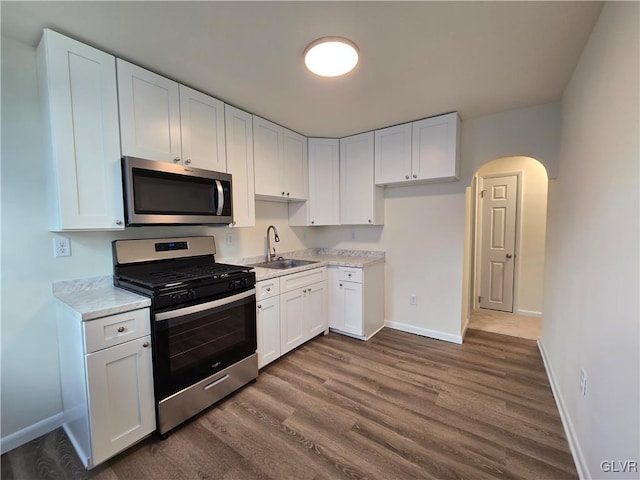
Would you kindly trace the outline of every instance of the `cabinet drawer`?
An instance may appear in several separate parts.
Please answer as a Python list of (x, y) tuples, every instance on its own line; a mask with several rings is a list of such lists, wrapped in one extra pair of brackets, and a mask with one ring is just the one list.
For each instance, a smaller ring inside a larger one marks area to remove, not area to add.
[(150, 334), (150, 318), (149, 309), (145, 308), (122, 313), (89, 321), (83, 323), (84, 331), (85, 353), (89, 353), (126, 342)]
[(263, 300), (275, 296), (279, 295), (280, 291), (280, 278), (276, 278), (262, 281), (256, 283), (256, 300)]
[(280, 277), (280, 292), (284, 293), (319, 282), (326, 280), (326, 267), (322, 267)]
[(347, 281), (359, 283), (362, 283), (363, 273), (363, 268), (345, 267), (339, 267), (339, 272), (338, 276), (341, 281)]

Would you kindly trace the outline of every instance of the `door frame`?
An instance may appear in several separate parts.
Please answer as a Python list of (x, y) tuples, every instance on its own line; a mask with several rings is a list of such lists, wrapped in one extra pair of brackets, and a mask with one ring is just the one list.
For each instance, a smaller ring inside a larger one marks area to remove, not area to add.
[(473, 257), (474, 255), (473, 272), (473, 284), (472, 307), (474, 310), (480, 308), (478, 298), (480, 294), (482, 251), (482, 207), (479, 197), (483, 189), (485, 179), (511, 176), (515, 176), (517, 181), (516, 209), (515, 230), (515, 253), (513, 288), (513, 298), (512, 313), (516, 313), (519, 309), (518, 289), (519, 283), (520, 259), (520, 245), (522, 229), (522, 223), (523, 183), (522, 179), (523, 175), (523, 171), (507, 171), (493, 174), (483, 175), (474, 174), (477, 184), (474, 200), (474, 226), (473, 230), (474, 240)]

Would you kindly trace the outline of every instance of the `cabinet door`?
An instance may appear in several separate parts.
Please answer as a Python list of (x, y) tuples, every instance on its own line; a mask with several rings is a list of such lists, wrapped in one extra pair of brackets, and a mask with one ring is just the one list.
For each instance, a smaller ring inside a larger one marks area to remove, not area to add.
[(115, 57), (49, 30), (45, 29), (37, 54), (41, 95), (46, 106), (52, 143), (52, 174), (49, 179), (52, 184), (51, 192), (55, 196), (49, 200), (52, 230), (79, 230), (124, 229), (120, 157), (120, 148)]
[(281, 340), (280, 323), (280, 298), (276, 296), (257, 302), (257, 336), (258, 346), (257, 350), (258, 356), (258, 368), (261, 368), (276, 359), (280, 357), (281, 352), (280, 345)]
[(86, 355), (93, 464), (96, 465), (143, 438), (155, 429), (155, 411), (152, 372), (152, 359), (149, 335), (129, 342)]
[(413, 124), (412, 157), (412, 179), (419, 180), (450, 180), (458, 178), (458, 154), (459, 118), (456, 112), (450, 114), (434, 117), (415, 122)]
[(408, 123), (375, 131), (375, 181), (376, 185), (380, 185), (405, 182), (410, 180), (412, 175), (411, 166), (411, 146), (412, 124)]
[(183, 164), (205, 169), (222, 172), (227, 172), (227, 167), (225, 141), (224, 103), (214, 98), (185, 86), (179, 84), (182, 156)]
[(310, 329), (308, 337), (309, 339), (325, 331), (328, 327), (327, 303), (328, 299), (327, 288), (327, 282), (323, 281), (312, 285), (306, 289), (305, 308), (309, 316), (309, 325)]
[(284, 188), (287, 199), (304, 200), (308, 199), (308, 166), (307, 143), (307, 138), (289, 130), (283, 129), (283, 142), (284, 147), (283, 156), (283, 170)]
[(343, 330), (345, 332), (360, 336), (363, 336), (363, 295), (362, 284), (350, 282), (340, 282), (339, 286), (342, 294), (341, 299), (342, 315), (344, 319)]
[(283, 145), (283, 128), (273, 123), (254, 115), (253, 120), (254, 148), (255, 178), (255, 192), (257, 196), (275, 197), (286, 198), (286, 191), (283, 190), (282, 171)]
[(344, 225), (370, 225), (383, 223), (383, 188), (375, 186), (374, 171), (374, 132), (369, 132), (340, 139), (340, 222)]
[(226, 146), (227, 160), (227, 172), (232, 175), (233, 226), (242, 227), (255, 226), (255, 203), (253, 138), (252, 115), (229, 105), (225, 105)]
[(308, 325), (308, 316), (305, 312), (305, 294), (302, 289), (298, 289), (280, 295), (280, 305), (281, 321), (280, 325), (281, 333), (281, 354), (284, 354), (303, 343), (308, 337), (308, 333), (310, 329)]
[(122, 155), (167, 162), (181, 161), (181, 145), (179, 91), (178, 83), (117, 58), (118, 87), (122, 149)]
[(339, 146), (338, 139), (331, 139), (309, 138), (309, 145), (309, 225), (340, 225), (340, 209)]

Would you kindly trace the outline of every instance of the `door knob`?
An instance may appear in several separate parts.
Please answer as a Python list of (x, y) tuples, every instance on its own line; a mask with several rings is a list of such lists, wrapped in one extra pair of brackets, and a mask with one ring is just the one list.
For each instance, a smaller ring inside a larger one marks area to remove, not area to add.
[(506, 256), (506, 258), (512, 258), (513, 255), (509, 253), (507, 253)]

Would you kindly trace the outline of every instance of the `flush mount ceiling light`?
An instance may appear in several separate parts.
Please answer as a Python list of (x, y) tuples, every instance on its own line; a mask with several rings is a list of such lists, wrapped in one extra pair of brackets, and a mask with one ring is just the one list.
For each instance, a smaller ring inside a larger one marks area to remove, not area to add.
[(304, 59), (306, 67), (312, 72), (320, 76), (329, 77), (335, 77), (343, 75), (351, 71), (357, 65), (359, 53), (355, 43), (345, 38), (339, 37), (326, 37), (316, 40), (307, 46), (304, 53)]

